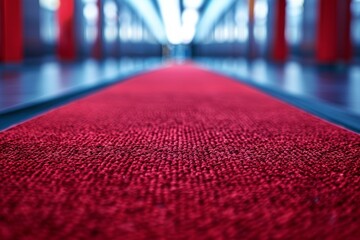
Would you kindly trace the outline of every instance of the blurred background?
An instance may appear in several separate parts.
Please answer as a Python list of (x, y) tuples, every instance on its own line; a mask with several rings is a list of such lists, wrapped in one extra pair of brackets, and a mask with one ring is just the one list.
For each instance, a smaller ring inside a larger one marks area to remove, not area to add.
[(169, 61), (194, 61), (206, 68), (226, 74), (328, 119), (355, 130), (359, 129), (360, 101), (360, 0), (0, 0), (0, 113), (3, 117), (43, 103), (95, 90), (126, 78), (134, 74), (156, 68)]
[[(177, 58), (208, 56), (263, 58), (280, 61), (287, 59), (322, 62), (326, 63), (358, 60), (360, 49), (360, 0), (158, 0), (1, 0), (1, 23), (0, 27), (1, 59), (2, 63), (52, 56), (66, 60), (89, 58), (101, 59), (128, 56), (139, 57), (168, 55)], [(15, 48), (10, 51), (7, 46)]]

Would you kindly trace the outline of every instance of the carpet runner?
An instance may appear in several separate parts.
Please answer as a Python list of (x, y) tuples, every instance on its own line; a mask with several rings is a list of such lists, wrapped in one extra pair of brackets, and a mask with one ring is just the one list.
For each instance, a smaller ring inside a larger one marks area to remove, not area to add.
[(319, 119), (256, 90), (227, 78), (188, 64), (167, 66), (159, 70), (144, 74), (67, 105), (0, 133), (0, 239), (230, 239), (355, 239), (360, 236), (360, 136)]

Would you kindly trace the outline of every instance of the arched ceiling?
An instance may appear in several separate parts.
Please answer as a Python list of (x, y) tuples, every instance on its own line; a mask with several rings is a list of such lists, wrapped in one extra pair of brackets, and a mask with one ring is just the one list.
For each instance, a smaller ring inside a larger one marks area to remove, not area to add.
[(194, 42), (199, 42), (203, 40), (211, 30), (214, 25), (222, 15), (237, 0), (122, 0), (132, 7), (143, 19), (159, 42), (162, 43), (178, 44)]

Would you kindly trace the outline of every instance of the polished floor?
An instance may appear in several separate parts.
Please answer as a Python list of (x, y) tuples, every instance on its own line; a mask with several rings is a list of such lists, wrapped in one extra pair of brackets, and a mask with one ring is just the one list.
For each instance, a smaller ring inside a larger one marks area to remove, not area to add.
[(295, 96), (312, 99), (315, 101), (321, 101), (344, 109), (352, 113), (360, 115), (360, 65), (342, 66), (314, 67), (316, 66), (303, 65), (297, 62), (288, 62), (284, 64), (272, 64), (262, 60), (248, 61), (241, 59), (199, 59), (199, 62), (210, 68), (235, 77), (240, 78), (244, 81), (257, 85), (279, 90)]
[[(250, 61), (243, 59), (202, 58), (194, 60), (205, 68), (230, 76), (235, 79), (252, 86), (327, 120), (360, 133), (360, 66), (355, 65), (330, 67), (322, 67), (303, 64), (296, 62), (288, 62), (284, 64), (276, 64), (261, 60)], [(20, 66), (0, 66), (0, 129), (3, 129), (73, 100), (91, 92), (128, 78), (133, 75), (159, 67), (165, 62), (161, 58), (138, 59), (125, 58), (117, 60), (112, 59), (99, 62), (92, 60), (81, 61), (74, 63), (60, 63), (55, 60), (48, 60), (38, 63), (24, 64)]]
[(358, 132), (360, 131), (360, 65), (354, 65), (320, 66), (304, 64), (294, 61), (290, 61), (283, 64), (276, 64), (261, 60), (250, 61), (243, 59), (235, 59), (203, 58), (196, 60), (202, 65), (210, 70), (225, 74), (268, 93), (289, 103), (337, 124)]
[(137, 59), (124, 58), (117, 60), (111, 59), (102, 61), (86, 60), (73, 63), (61, 63), (55, 60), (48, 60), (41, 62), (35, 62), (25, 63), (19, 66), (0, 66), (0, 131), (46, 112), (52, 109), (63, 105), (118, 82), (127, 79), (132, 76), (158, 67), (162, 64), (162, 59), (157, 58)]
[(161, 59), (123, 59), (117, 60), (111, 59), (98, 62), (94, 60), (87, 60), (74, 63), (60, 63), (55, 60), (48, 61), (30, 65), (26, 64), (16, 67), (12, 66), (0, 67), (0, 113), (2, 113), (10, 111), (40, 102), (46, 101), (66, 94), (79, 92), (90, 88), (112, 83), (128, 77), (136, 73), (151, 69), (161, 64)]

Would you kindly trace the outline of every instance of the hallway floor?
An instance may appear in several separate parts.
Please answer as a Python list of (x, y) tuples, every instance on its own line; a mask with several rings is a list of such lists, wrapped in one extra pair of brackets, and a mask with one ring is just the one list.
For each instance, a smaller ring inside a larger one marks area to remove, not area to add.
[(172, 63), (153, 71), (133, 77), (125, 82), (119, 83), (0, 133), (0, 224), (0, 239), (119, 239), (263, 239), (270, 238), (313, 239), (354, 239), (359, 236), (360, 160), (359, 155), (360, 135), (322, 120), (264, 93), (228, 77), (204, 70), (193, 64), (176, 64)]
[[(201, 66), (226, 75), (257, 88), (265, 92), (327, 120), (360, 133), (360, 80), (360, 67), (353, 65), (334, 68), (323, 68), (305, 65), (295, 62), (290, 62), (278, 65), (259, 60), (249, 62), (242, 59), (216, 59), (205, 58), (196, 60)], [(151, 58), (149, 59), (133, 59), (109, 60), (98, 62), (91, 60), (70, 64), (60, 64), (54, 60), (32, 65), (25, 64), (21, 67), (0, 67), (0, 130), (73, 100), (98, 89), (115, 83), (136, 74), (161, 66), (164, 63), (162, 59)]]
[(248, 61), (244, 59), (238, 59), (230, 58), (226, 59), (206, 58), (196, 60), (202, 65), (208, 69), (229, 76), (285, 101), (317, 116), (360, 133), (360, 65), (326, 66), (319, 66), (303, 64), (293, 61), (286, 62), (285, 64), (277, 64), (271, 63), (261, 60)]
[(0, 67), (0, 130), (7, 128), (12, 125), (21, 122), (57, 107), (82, 97), (88, 94), (128, 78), (132, 76), (158, 67), (162, 65), (162, 59), (158, 58), (132, 59), (127, 58), (118, 60), (109, 59), (99, 62), (92, 60), (81, 61), (73, 63), (60, 63), (53, 59), (30, 64), (25, 63), (21, 66), (4, 66)]

